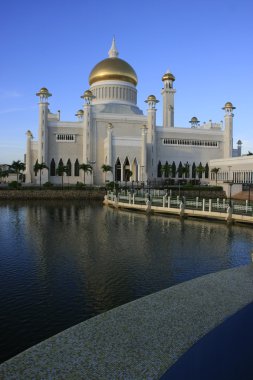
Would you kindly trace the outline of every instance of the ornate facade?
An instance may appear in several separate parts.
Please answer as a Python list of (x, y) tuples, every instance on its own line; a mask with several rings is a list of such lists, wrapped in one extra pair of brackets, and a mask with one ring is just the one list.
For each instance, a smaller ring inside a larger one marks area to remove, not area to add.
[(192, 117), (189, 128), (179, 128), (174, 126), (174, 101), (175, 91), (174, 84), (175, 78), (173, 74), (168, 71), (162, 77), (163, 87), (161, 92), (163, 105), (163, 126), (158, 126), (156, 120), (156, 105), (158, 101), (154, 95), (148, 96), (146, 101), (148, 108), (146, 116), (137, 105), (137, 87), (138, 78), (133, 68), (126, 62), (118, 57), (114, 39), (109, 53), (109, 57), (98, 63), (92, 70), (89, 76), (90, 88), (81, 96), (84, 101), (83, 109), (78, 110), (76, 114), (77, 120), (72, 122), (60, 121), (60, 113), (50, 113), (48, 100), (51, 95), (47, 89), (43, 88), (36, 94), (39, 98), (39, 118), (38, 141), (34, 141), (31, 131), (27, 131), (26, 172), (26, 183), (32, 183), (39, 182), (33, 170), (34, 163), (46, 163), (49, 170), (44, 169), (42, 175), (42, 182), (60, 183), (61, 179), (56, 174), (56, 169), (60, 163), (69, 167), (68, 178), (69, 183), (75, 183), (83, 181), (83, 175), (78, 168), (81, 163), (89, 163), (93, 168), (93, 175), (87, 175), (87, 183), (102, 184), (106, 179), (100, 167), (104, 164), (109, 165), (113, 168), (113, 172), (107, 174), (107, 180), (126, 181), (142, 181), (156, 179), (163, 175), (162, 169), (166, 163), (174, 167), (173, 177), (180, 176), (179, 167), (187, 164), (189, 169), (187, 175), (190, 179), (196, 175), (196, 167), (201, 164), (207, 169), (204, 177), (208, 177), (208, 162), (213, 159), (224, 159), (240, 154), (240, 141), (237, 149), (233, 151), (233, 103), (227, 102), (223, 108), (225, 112), (224, 123), (218, 123), (208, 122), (201, 125), (196, 117)]

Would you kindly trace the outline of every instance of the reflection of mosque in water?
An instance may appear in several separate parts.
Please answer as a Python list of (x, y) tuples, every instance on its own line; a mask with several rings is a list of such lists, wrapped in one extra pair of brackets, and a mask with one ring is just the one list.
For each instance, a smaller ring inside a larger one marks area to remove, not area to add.
[(86, 298), (92, 298), (98, 313), (121, 303), (143, 295), (143, 283), (147, 292), (157, 290), (201, 274), (231, 266), (231, 262), (237, 261), (237, 253), (230, 247), (230, 243), (235, 226), (231, 227), (221, 224), (190, 220), (183, 220), (161, 216), (151, 216), (112, 209), (95, 204), (90, 205), (78, 202), (67, 203), (55, 202), (43, 202), (43, 206), (33, 205), (27, 208), (26, 231), (25, 235), (33, 247), (34, 256), (37, 257), (42, 277), (47, 276), (51, 270), (56, 272), (52, 287), (60, 286), (61, 281), (67, 281), (69, 286), (76, 287), (76, 281), (80, 283)]

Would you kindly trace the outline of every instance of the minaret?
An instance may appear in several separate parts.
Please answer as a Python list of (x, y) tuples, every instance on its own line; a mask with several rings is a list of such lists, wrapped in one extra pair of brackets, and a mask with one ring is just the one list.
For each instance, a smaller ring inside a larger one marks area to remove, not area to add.
[(94, 153), (92, 147), (96, 145), (96, 141), (92, 140), (96, 138), (92, 134), (92, 114), (91, 107), (92, 100), (94, 97), (91, 91), (90, 90), (86, 90), (82, 96), (80, 97), (83, 98), (85, 102), (83, 107), (83, 163), (91, 163), (96, 161), (95, 158), (95, 151)]
[(110, 49), (108, 53), (108, 54), (110, 58), (118, 57), (119, 53), (116, 47), (115, 37), (113, 37), (112, 44)]
[(224, 119), (225, 123), (224, 132), (224, 153), (223, 158), (228, 158), (232, 157), (233, 143), (233, 118), (234, 116), (233, 111), (235, 108), (231, 102), (227, 102), (223, 108), (221, 109), (225, 110), (225, 114)]
[(48, 97), (52, 96), (52, 94), (47, 90), (48, 89), (44, 87), (40, 89), (40, 91), (35, 96), (39, 96), (40, 100), (39, 105), (39, 121), (38, 142), (38, 163), (42, 164), (44, 161), (47, 165), (48, 163), (47, 151), (48, 135), (47, 127), (48, 117)]
[(241, 156), (242, 152), (242, 141), (240, 140), (237, 141), (237, 146), (238, 156)]
[(166, 128), (173, 128), (174, 126), (174, 95), (176, 91), (173, 87), (173, 83), (175, 80), (174, 76), (168, 69), (167, 72), (163, 75), (162, 80), (164, 83), (164, 87), (161, 92), (161, 93), (163, 97), (163, 127)]
[(31, 183), (32, 181), (32, 160), (31, 145), (31, 141), (33, 138), (33, 136), (30, 130), (29, 129), (26, 133), (27, 138), (26, 149), (26, 165), (25, 178), (25, 182), (27, 183)]
[(151, 178), (156, 177), (156, 108), (155, 108), (157, 103), (159, 102), (154, 95), (150, 95), (145, 102), (148, 103), (149, 109), (148, 107), (147, 128), (147, 159), (148, 177)]

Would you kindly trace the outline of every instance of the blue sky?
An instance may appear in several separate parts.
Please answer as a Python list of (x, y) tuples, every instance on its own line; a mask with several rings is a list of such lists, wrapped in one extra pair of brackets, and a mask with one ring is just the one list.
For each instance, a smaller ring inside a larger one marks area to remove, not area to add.
[[(175, 85), (177, 92), (175, 96), (175, 126), (188, 127), (191, 116), (197, 116), (201, 122), (211, 120), (218, 122), (223, 119), (222, 106), (229, 100), (236, 106), (234, 122), (234, 142), (240, 138), (243, 142), (243, 152), (253, 151), (252, 117), (253, 59), (252, 39), (253, 35), (253, 2), (249, 0), (179, 0), (175, 1), (155, 0), (122, 0), (94, 0), (90, 1), (80, 0), (46, 0), (42, 1), (26, 0), (7, 0), (1, 5), (0, 22), (1, 44), (0, 75), (0, 163), (10, 163), (14, 160), (23, 158), (26, 142), (25, 133), (29, 128), (37, 139), (38, 119), (37, 100), (35, 93), (45, 85), (53, 95), (50, 99), (50, 108), (53, 113), (61, 109), (61, 120), (75, 120), (75, 112), (83, 106), (80, 96), (88, 87), (88, 76), (94, 65), (106, 57), (114, 34), (121, 58), (129, 62), (138, 74), (138, 104), (141, 109), (146, 110), (145, 98), (152, 93), (161, 101), (162, 76), (169, 67), (176, 78)], [(162, 104), (160, 101), (157, 114), (160, 125), (162, 117)]]

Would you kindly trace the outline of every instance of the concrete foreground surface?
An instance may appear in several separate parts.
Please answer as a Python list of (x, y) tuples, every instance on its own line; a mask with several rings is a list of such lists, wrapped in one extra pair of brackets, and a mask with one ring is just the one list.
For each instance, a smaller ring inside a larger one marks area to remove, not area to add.
[(0, 366), (0, 379), (6, 379), (100, 379), (159, 379), (194, 343), (227, 318), (248, 304), (253, 301), (253, 265), (247, 265), (207, 275), (175, 286), (134, 301), (100, 315), (62, 332), (8, 360)]

